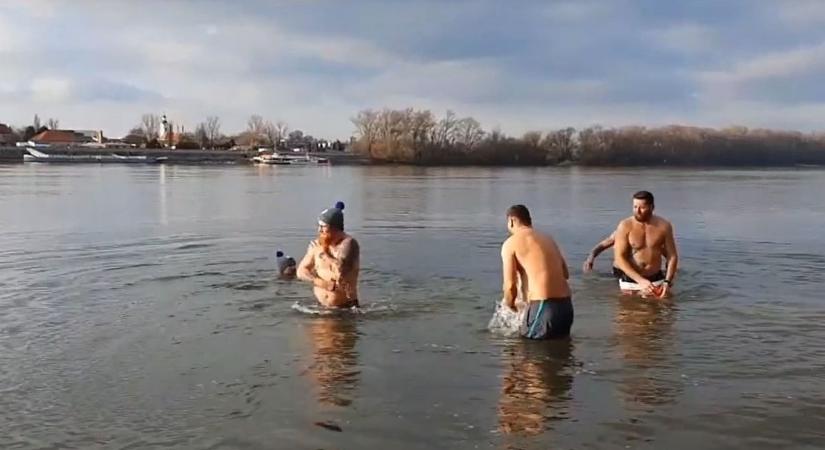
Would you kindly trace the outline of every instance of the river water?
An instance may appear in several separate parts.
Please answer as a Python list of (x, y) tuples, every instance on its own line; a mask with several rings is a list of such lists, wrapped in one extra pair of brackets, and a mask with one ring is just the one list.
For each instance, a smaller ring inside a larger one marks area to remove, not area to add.
[[(515, 169), (371, 167), (214, 167), (25, 164), (0, 168), (0, 448), (384, 449), (565, 448), (821, 448), (825, 442), (825, 312), (821, 293), (824, 282), (825, 171), (809, 170)], [(486, 328), (501, 293), (499, 247), (506, 236), (504, 210), (515, 202), (532, 209), (535, 226), (555, 235), (571, 266), (576, 318), (570, 342), (535, 343), (493, 334)], [(610, 251), (597, 260), (595, 273), (583, 275), (580, 266), (588, 250), (630, 212), (632, 192), (645, 188), (656, 194), (657, 213), (673, 221), (682, 261), (674, 300), (667, 302), (621, 299), (610, 273)], [(274, 252), (279, 248), (300, 259), (314, 233), (317, 213), (337, 200), (345, 201), (346, 227), (362, 244), (361, 314), (314, 315), (308, 286), (273, 278)]]

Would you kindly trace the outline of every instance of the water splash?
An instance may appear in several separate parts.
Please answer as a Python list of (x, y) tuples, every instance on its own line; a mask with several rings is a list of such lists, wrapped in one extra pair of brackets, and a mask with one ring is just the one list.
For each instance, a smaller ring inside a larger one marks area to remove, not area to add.
[(328, 308), (316, 303), (310, 304), (304, 304), (297, 301), (291, 305), (291, 309), (304, 314), (321, 316), (348, 315), (358, 314), (356, 315), (383, 313), (396, 311), (393, 305), (381, 304), (369, 304), (361, 307), (341, 308)]
[(501, 302), (497, 302), (495, 311), (488, 324), (488, 329), (493, 333), (508, 336), (517, 336), (522, 322), (527, 309), (524, 304), (520, 302), (516, 304), (518, 312), (514, 312), (509, 308), (503, 306)]

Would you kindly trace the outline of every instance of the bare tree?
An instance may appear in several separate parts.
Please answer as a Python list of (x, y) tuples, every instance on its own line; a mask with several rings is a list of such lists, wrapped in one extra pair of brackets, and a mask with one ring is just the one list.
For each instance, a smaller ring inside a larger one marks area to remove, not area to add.
[(452, 146), (455, 141), (455, 132), (457, 121), (454, 111), (448, 110), (445, 116), (438, 124), (434, 131), (433, 141), (443, 147)]
[(364, 152), (368, 156), (372, 157), (372, 148), (377, 136), (377, 128), (378, 112), (369, 109), (360, 111), (356, 117), (351, 119), (352, 122), (356, 128), (356, 134), (358, 134), (359, 138), (357, 149)]
[(576, 143), (574, 139), (575, 129), (571, 127), (550, 132), (546, 135), (541, 145), (547, 151), (549, 159), (557, 162), (568, 161), (573, 159)]
[(527, 146), (534, 148), (538, 148), (540, 144), (542, 137), (542, 133), (537, 131), (528, 131), (523, 135), (522, 140)]
[(278, 130), (274, 124), (270, 121), (266, 121), (263, 127), (262, 133), (266, 138), (268, 140), (269, 144), (273, 146), (273, 148), (277, 148), (277, 144), (279, 140)]
[(210, 148), (214, 148), (215, 144), (221, 136), (220, 127), (221, 129), (220, 119), (216, 116), (208, 116), (204, 125), (206, 139)]
[(479, 122), (471, 117), (467, 117), (458, 121), (455, 129), (456, 141), (464, 146), (467, 151), (473, 150), (484, 137), (484, 132)]
[(59, 119), (49, 118), (46, 124), (46, 127), (51, 130), (54, 130), (59, 129)]
[(247, 131), (250, 136), (253, 145), (257, 145), (259, 141), (263, 139), (264, 135), (264, 131), (265, 123), (263, 118), (259, 115), (251, 115), (247, 122)]
[(193, 138), (195, 142), (199, 144), (201, 148), (205, 148), (209, 145), (209, 141), (207, 129), (207, 123), (202, 122), (197, 125), (195, 130)]
[(289, 127), (287, 123), (283, 121), (279, 120), (275, 125), (276, 131), (277, 136), (276, 147), (280, 144), (281, 140), (285, 139), (289, 132)]
[(158, 139), (159, 135), (160, 119), (157, 115), (151, 114), (144, 114), (141, 119), (141, 125), (145, 139), (148, 142)]
[(429, 139), (436, 124), (433, 114), (428, 110), (418, 111), (413, 112), (410, 122), (410, 131), (413, 148), (416, 150), (416, 157), (421, 158), (421, 150), (429, 143)]
[(303, 142), (304, 138), (304, 134), (302, 130), (298, 129), (291, 131), (288, 136), (288, 140), (291, 142)]

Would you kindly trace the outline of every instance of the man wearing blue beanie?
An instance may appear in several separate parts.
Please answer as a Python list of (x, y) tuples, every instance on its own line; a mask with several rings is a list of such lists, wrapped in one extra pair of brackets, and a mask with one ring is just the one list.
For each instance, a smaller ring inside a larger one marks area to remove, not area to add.
[(310, 242), (305, 256), (299, 265), (297, 273), (299, 279), (312, 283), (314, 293), (319, 302), (326, 307), (347, 308), (359, 306), (357, 285), (360, 266), (360, 248), (356, 239), (344, 232), (343, 202), (338, 202), (335, 207), (323, 210), (318, 218), (318, 238)]

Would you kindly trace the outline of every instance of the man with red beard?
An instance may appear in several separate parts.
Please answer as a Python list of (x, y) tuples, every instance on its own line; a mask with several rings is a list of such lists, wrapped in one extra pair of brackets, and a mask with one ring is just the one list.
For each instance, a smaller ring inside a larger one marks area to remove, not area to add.
[[(662, 298), (669, 295), (678, 266), (678, 256), (672, 224), (663, 218), (654, 214), (654, 196), (649, 191), (639, 191), (633, 195), (633, 216), (621, 221), (615, 231), (614, 258), (614, 273), (619, 280), (620, 289), (624, 294), (640, 293), (643, 297), (654, 296)], [(667, 258), (667, 274), (662, 272), (662, 261)]]
[(360, 248), (357, 240), (344, 232), (344, 226), (343, 203), (339, 202), (334, 208), (328, 208), (321, 213), (318, 220), (318, 238), (310, 242), (306, 254), (298, 267), (297, 274), (299, 279), (312, 283), (315, 296), (323, 306), (335, 308), (350, 308), (359, 306), (357, 285), (360, 266)]

